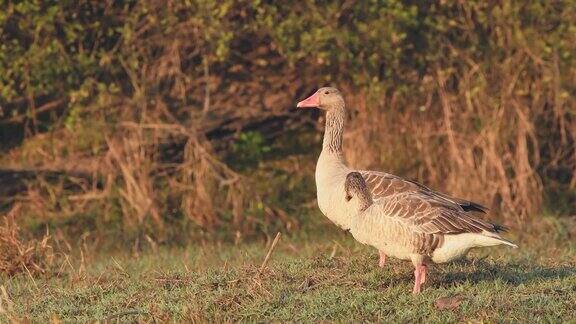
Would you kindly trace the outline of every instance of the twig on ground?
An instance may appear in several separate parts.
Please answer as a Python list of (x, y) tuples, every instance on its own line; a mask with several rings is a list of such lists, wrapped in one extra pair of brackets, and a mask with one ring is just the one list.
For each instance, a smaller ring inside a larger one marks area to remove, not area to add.
[(269, 291), (265, 288), (264, 288), (262, 284), (259, 280), (253, 279), (251, 280), (265, 293), (270, 297), (274, 297), (274, 295)]
[(32, 282), (37, 291), (39, 291), (39, 288), (32, 274), (28, 268), (25, 263), (22, 263), (23, 266)]
[(281, 234), (282, 233), (278, 232), (269, 250), (259, 270), (258, 275), (258, 276), (261, 275), (261, 274), (265, 268), (268, 261), (272, 253), (280, 238)]

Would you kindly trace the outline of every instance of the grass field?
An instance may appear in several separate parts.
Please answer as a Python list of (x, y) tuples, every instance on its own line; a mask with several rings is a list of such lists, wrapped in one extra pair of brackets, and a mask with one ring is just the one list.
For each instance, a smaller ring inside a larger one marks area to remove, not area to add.
[[(384, 269), (378, 268), (376, 251), (354, 242), (350, 235), (331, 229), (321, 236), (281, 237), (264, 271), (259, 275), (259, 269), (271, 242), (256, 242), (238, 245), (213, 243), (185, 248), (161, 248), (144, 252), (137, 256), (127, 253), (104, 254), (95, 252), (84, 256), (84, 262), (78, 257), (72, 257), (57, 271), (47, 276), (33, 278), (25, 274), (12, 278), (2, 277), (0, 320), (31, 320), (36, 323), (51, 320), (77, 321), (199, 321), (350, 321), (444, 322), (448, 321), (499, 322), (576, 322), (576, 246), (572, 224), (563, 225), (562, 230), (519, 239), (520, 249), (496, 248), (472, 252), (466, 260), (433, 268), (421, 295), (411, 295), (413, 269), (411, 263), (390, 259)], [(439, 298), (446, 298), (454, 304), (443, 309), (437, 305)]]

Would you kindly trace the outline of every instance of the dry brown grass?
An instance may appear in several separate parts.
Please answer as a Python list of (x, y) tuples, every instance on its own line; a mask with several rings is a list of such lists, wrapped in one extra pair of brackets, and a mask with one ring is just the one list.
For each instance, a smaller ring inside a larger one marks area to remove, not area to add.
[[(540, 209), (544, 190), (541, 172), (563, 160), (564, 165), (576, 166), (573, 156), (576, 139), (576, 122), (570, 115), (571, 107), (576, 103), (565, 95), (565, 90), (557, 86), (560, 76), (552, 72), (557, 67), (541, 64), (522, 53), (491, 67), (489, 71), (462, 54), (458, 60), (465, 63), (461, 70), (439, 69), (423, 78), (421, 89), (416, 98), (395, 93), (376, 96), (368, 91), (349, 90), (350, 95), (349, 104), (359, 112), (353, 119), (348, 136), (353, 145), (346, 147), (347, 156), (353, 165), (363, 168), (380, 168), (410, 176), (452, 194), (478, 200), (500, 213), (510, 222), (524, 221)], [(537, 77), (525, 74), (525, 70), (535, 70), (549, 78), (549, 82), (541, 82)], [(557, 135), (561, 145), (550, 144)], [(554, 116), (550, 116), (550, 105), (555, 107)]]
[(121, 138), (117, 141), (107, 140), (108, 152), (109, 170), (114, 170), (120, 180), (119, 192), (123, 218), (129, 227), (138, 227), (143, 225), (148, 216), (152, 221), (161, 231), (163, 224), (159, 211), (158, 203), (155, 197), (155, 193), (152, 173), (154, 161), (154, 156), (146, 147), (143, 143), (142, 133), (137, 131), (128, 133), (125, 137)]
[[(150, 215), (155, 225), (161, 229), (163, 224), (161, 211), (168, 212), (162, 202), (158, 201), (158, 178), (167, 176), (167, 189), (171, 196), (181, 197), (181, 210), (192, 221), (203, 228), (211, 229), (220, 224), (218, 215), (225, 211), (232, 211), (232, 227), (242, 227), (243, 211), (247, 202), (244, 195), (245, 186), (240, 175), (232, 170), (215, 156), (211, 149), (210, 143), (192, 129), (188, 129), (179, 124), (157, 123), (159, 124), (124, 122), (126, 128), (117, 141), (108, 140), (110, 166), (107, 170), (120, 179), (123, 213), (128, 219), (133, 218), (138, 226), (143, 224), (146, 215)], [(182, 161), (178, 163), (161, 163), (157, 157), (161, 154), (159, 144), (174, 136), (182, 138), (185, 143)]]
[(0, 272), (12, 276), (19, 273), (26, 273), (31, 276), (44, 273), (53, 264), (54, 256), (51, 245), (49, 243), (50, 237), (47, 233), (42, 240), (26, 240), (21, 237), (20, 229), (15, 219), (20, 215), (21, 208), (21, 204), (16, 204), (7, 215), (3, 216), (3, 223), (0, 227)]

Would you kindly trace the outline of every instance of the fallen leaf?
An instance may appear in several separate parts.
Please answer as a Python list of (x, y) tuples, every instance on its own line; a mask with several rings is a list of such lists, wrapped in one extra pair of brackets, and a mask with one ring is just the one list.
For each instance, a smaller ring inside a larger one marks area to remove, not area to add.
[(448, 297), (443, 297), (439, 298), (435, 301), (435, 305), (437, 309), (442, 310), (452, 310), (457, 308), (461, 303), (463, 299), (464, 298), (460, 295), (456, 295)]

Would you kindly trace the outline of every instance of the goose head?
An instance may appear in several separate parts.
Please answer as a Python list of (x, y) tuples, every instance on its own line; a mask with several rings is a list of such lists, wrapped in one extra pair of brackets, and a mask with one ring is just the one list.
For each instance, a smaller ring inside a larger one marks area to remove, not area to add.
[(313, 94), (307, 98), (297, 103), (297, 108), (318, 108), (324, 110), (329, 111), (337, 107), (344, 107), (344, 100), (339, 90), (335, 88), (331, 87), (324, 87), (319, 89)]

